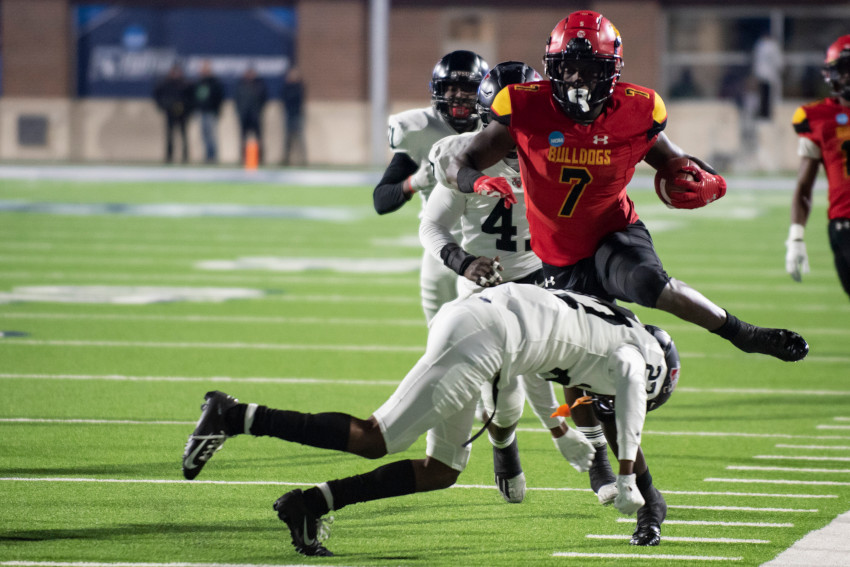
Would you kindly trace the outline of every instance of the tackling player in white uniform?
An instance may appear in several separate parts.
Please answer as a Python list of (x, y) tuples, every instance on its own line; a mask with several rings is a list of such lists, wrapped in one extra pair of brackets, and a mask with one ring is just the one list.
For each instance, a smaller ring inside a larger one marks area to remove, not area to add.
[[(506, 158), (488, 169), (487, 175), (504, 177), (514, 186), (518, 203), (507, 209), (503, 201), (476, 194), (464, 194), (443, 185), (446, 169), (456, 154), (466, 147), (474, 133), (466, 133), (445, 138), (433, 145), (429, 156), (437, 183), (424, 209), (420, 225), (420, 239), (426, 250), (458, 274), (457, 280), (458, 296), (462, 298), (503, 281), (542, 284), (541, 261), (532, 251), (517, 160)], [(493, 445), (495, 482), (508, 503), (522, 502), (526, 489), (526, 480), (521, 466), (517, 443), (513, 428), (521, 415), (512, 414), (499, 408), (490, 426), (490, 440)], [(510, 61), (495, 65), (479, 85), (477, 110), (483, 124), (488, 124), (490, 104), (498, 91), (510, 84), (541, 80), (539, 73), (525, 63)], [(535, 414), (556, 439), (563, 434), (563, 420), (552, 416), (558, 406), (551, 384), (539, 380), (524, 381), (520, 384)], [(486, 386), (482, 394), (483, 408), (487, 415), (493, 414), (494, 406)], [(461, 244), (456, 238), (455, 228), (461, 225)], [(508, 428), (512, 428), (509, 436), (503, 433)]]
[[(266, 435), (319, 448), (334, 449), (374, 459), (406, 450), (427, 431), (426, 459), (396, 461), (360, 475), (329, 481), (305, 490), (293, 490), (278, 498), (273, 507), (289, 528), (295, 550), (305, 555), (332, 555), (319, 541), (325, 531), (322, 516), (350, 504), (445, 488), (454, 484), (470, 456), (469, 436), (482, 387), (489, 384), (495, 395), (516, 383), (518, 375), (547, 375), (559, 382), (617, 399), (615, 416), (618, 432), (619, 474), (617, 478), (618, 495), (613, 504), (623, 514), (632, 515), (645, 503), (635, 483), (634, 466), (648, 402), (663, 403), (672, 393), (679, 376), (679, 356), (668, 334), (658, 328), (643, 325), (627, 310), (570, 291), (551, 292), (532, 285), (506, 283), (444, 306), (432, 322), (425, 352), (387, 401), (366, 420), (341, 413), (307, 414), (242, 403), (222, 392), (208, 392), (199, 423), (188, 441), (182, 458), (185, 478), (193, 479), (228, 437), (239, 434)], [(588, 471), (595, 451), (581, 432), (568, 428), (559, 447), (567, 460), (580, 472)]]
[[(481, 124), (475, 109), (478, 85), (489, 70), (487, 63), (478, 55), (470, 51), (458, 50), (445, 55), (434, 68), (430, 85), (432, 104), (429, 108), (413, 109), (390, 116), (388, 134), (390, 147), (395, 154), (373, 193), (374, 206), (379, 215), (396, 211), (412, 198), (414, 193), (419, 193), (424, 208), (436, 182), (428, 158), (429, 151), (434, 143), (447, 136), (480, 130)], [(440, 307), (457, 296), (456, 291), (455, 275), (425, 251), (420, 276), (420, 285), (423, 310), (429, 323)]]

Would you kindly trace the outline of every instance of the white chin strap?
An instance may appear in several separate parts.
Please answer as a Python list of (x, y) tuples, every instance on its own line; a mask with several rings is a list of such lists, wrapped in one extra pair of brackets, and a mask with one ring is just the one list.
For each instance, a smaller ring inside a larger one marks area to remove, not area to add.
[(591, 109), (587, 101), (590, 97), (590, 91), (586, 88), (570, 88), (567, 93), (569, 102), (574, 104), (578, 104), (582, 112), (587, 112)]

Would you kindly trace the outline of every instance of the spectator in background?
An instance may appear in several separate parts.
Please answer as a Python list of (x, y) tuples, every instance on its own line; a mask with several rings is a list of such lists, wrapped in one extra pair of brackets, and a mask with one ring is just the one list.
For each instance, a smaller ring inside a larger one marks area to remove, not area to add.
[(193, 100), (194, 106), (200, 113), (202, 135), (205, 148), (205, 162), (214, 164), (217, 160), (217, 129), (220, 110), (224, 96), (224, 90), (221, 81), (213, 74), (211, 65), (209, 61), (205, 61), (201, 67), (200, 78), (193, 88)]
[(241, 156), (244, 163), (246, 144), (249, 136), (254, 136), (259, 147), (259, 160), (262, 164), (263, 156), (262, 125), (262, 113), (268, 98), (266, 85), (253, 68), (249, 68), (237, 84), (234, 96), (234, 101), (240, 124)]
[(296, 67), (292, 67), (286, 75), (282, 93), (284, 109), (286, 117), (286, 123), (284, 147), (283, 165), (291, 165), (295, 162), (299, 165), (305, 165), (307, 161), (306, 148), (304, 137), (304, 112), (303, 108), (305, 95), (305, 89), (300, 70)]
[(678, 80), (671, 88), (670, 94), (671, 98), (697, 98), (701, 96), (700, 91), (694, 80), (692, 70), (689, 68), (685, 68), (682, 72)]
[(181, 67), (176, 63), (171, 68), (166, 76), (156, 85), (153, 95), (157, 107), (161, 109), (165, 115), (166, 121), (166, 143), (165, 162), (170, 163), (173, 159), (174, 141), (175, 131), (179, 129), (182, 145), (182, 163), (188, 162), (188, 143), (186, 133), (186, 121), (191, 109), (191, 99), (190, 86), (186, 81)]
[(768, 34), (764, 34), (755, 44), (753, 50), (753, 74), (758, 82), (759, 94), (759, 104), (757, 117), (766, 120), (771, 119), (774, 104), (780, 95), (782, 71), (784, 63), (782, 50), (777, 40)]

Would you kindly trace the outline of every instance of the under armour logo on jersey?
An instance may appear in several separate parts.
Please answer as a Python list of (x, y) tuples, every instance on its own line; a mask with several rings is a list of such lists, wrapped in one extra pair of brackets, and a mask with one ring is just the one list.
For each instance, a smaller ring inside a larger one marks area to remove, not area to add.
[(608, 143), (608, 135), (594, 135), (593, 142), (595, 144), (600, 144), (607, 145)]
[(545, 278), (543, 282), (543, 287), (545, 288), (554, 287), (555, 285), (555, 278), (551, 276), (546, 278)]

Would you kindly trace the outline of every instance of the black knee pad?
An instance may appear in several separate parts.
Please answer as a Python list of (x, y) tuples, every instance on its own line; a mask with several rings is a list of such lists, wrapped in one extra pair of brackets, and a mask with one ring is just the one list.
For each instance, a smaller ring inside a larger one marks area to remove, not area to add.
[(631, 272), (628, 279), (632, 292), (634, 302), (646, 307), (655, 307), (658, 298), (664, 288), (667, 284), (670, 278), (664, 271), (652, 266), (638, 265)]

